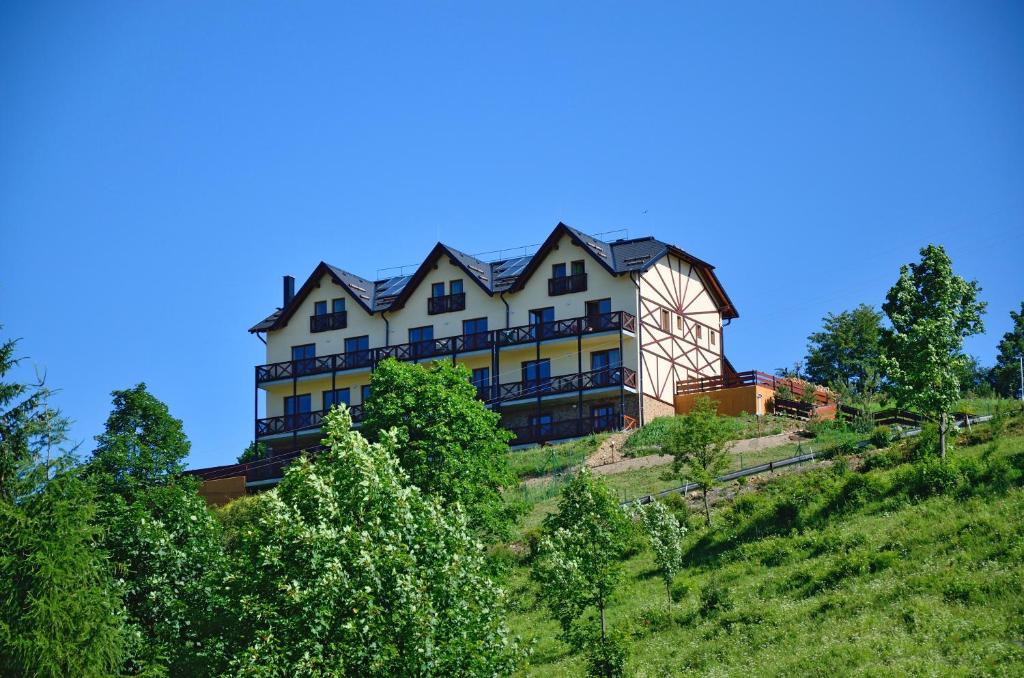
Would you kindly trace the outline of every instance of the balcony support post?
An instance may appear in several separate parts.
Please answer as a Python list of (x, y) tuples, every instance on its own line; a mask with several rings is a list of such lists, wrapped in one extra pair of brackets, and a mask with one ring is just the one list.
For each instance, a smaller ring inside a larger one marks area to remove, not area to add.
[(619, 324), (619, 357), (618, 374), (620, 385), (620, 405), (619, 409), (620, 429), (625, 426), (624, 402), (625, 376), (623, 366), (624, 335), (623, 332), (622, 321)]
[(496, 340), (492, 346), (492, 386), (490, 396), (487, 400), (494, 400), (493, 406), (496, 411), (501, 412), (501, 403), (498, 397), (500, 389), (500, 347)]
[[(293, 395), (292, 393), (293, 401), (293, 408), (297, 407), (297, 376), (293, 368)], [(297, 422), (297, 415), (293, 414), (293, 419), (295, 419), (292, 432), (293, 438), (293, 445), (292, 443), (293, 450), (297, 443)], [(285, 420), (287, 425), (287, 411)]]
[(539, 376), (539, 366), (541, 353), (540, 349), (541, 345), (541, 338), (543, 323), (539, 323), (536, 342), (536, 359), (534, 371), (536, 378), (536, 387), (537, 393), (536, 397), (537, 411), (538, 422), (542, 412), (541, 396), (542, 394), (541, 383), (541, 379)]
[(258, 437), (258, 418), (258, 394), (259, 390), (258, 383), (258, 378), (257, 380), (257, 384), (254, 388), (254, 444)]
[(578, 327), (579, 331), (577, 334), (577, 373), (576, 378), (579, 389), (577, 407), (578, 417), (583, 417), (583, 389), (584, 385), (583, 381), (582, 358), (582, 327)]

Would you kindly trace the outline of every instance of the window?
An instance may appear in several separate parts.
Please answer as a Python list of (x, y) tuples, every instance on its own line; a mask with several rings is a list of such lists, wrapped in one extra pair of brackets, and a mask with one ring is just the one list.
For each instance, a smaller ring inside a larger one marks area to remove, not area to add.
[(561, 278), (566, 276), (566, 263), (559, 263), (552, 266), (552, 278)]
[(676, 327), (680, 334), (682, 334), (684, 327), (684, 323), (682, 315), (676, 315)]
[(596, 405), (591, 407), (591, 418), (594, 432), (604, 431), (616, 427), (614, 407), (609, 405)]
[(371, 388), (369, 384), (361, 386), (361, 401), (364, 405), (368, 401), (371, 395)]
[(463, 321), (463, 335), (472, 335), (482, 333), (486, 333), (488, 329), (488, 321), (486, 317), (481, 318), (469, 319)]
[(599, 299), (601, 300), (587, 301), (585, 305), (585, 314), (588, 319), (588, 323), (592, 325), (599, 323), (603, 320), (609, 320), (608, 316), (611, 314), (611, 299)]
[(616, 369), (621, 365), (620, 353), (618, 349), (608, 349), (610, 350), (596, 351), (591, 353), (591, 369), (593, 373), (591, 378), (595, 387), (617, 385), (620, 383), (620, 371)]
[(295, 396), (288, 396), (284, 398), (284, 408), (286, 420), (286, 429), (291, 430), (310, 426), (312, 422), (311, 411), (311, 394), (303, 394)]
[(531, 396), (541, 394), (550, 387), (551, 380), (550, 365), (550, 359), (523, 361), (522, 366), (523, 396)]
[(344, 342), (345, 353), (357, 353), (369, 351), (369, 339), (368, 335), (361, 335), (363, 336), (351, 337), (346, 338)]
[(346, 405), (350, 405), (350, 388), (342, 388), (341, 389), (329, 390), (323, 391), (323, 408), (325, 412), (338, 404), (343, 403)]
[(435, 298), (445, 296), (445, 287), (443, 282), (441, 283), (433, 283), (431, 287), (431, 296)]
[(544, 414), (540, 415), (531, 415), (529, 418), (529, 428), (539, 437), (543, 437), (551, 434), (552, 430), (552, 416), (549, 414)]
[(463, 281), (464, 280), (460, 279), (450, 281), (449, 286), (449, 293), (453, 295), (460, 294), (464, 293), (463, 286)]
[(571, 262), (571, 274), (575, 276), (576, 275), (581, 275), (585, 273), (585, 262), (582, 260), (579, 260)]
[(715, 346), (717, 339), (715, 330), (711, 330), (709, 331), (710, 339), (710, 343)]
[(545, 308), (529, 310), (529, 322), (532, 332), (533, 338), (544, 338), (551, 335), (553, 331), (554, 315), (554, 307), (547, 307)]
[(703, 339), (702, 338), (702, 326), (698, 324), (695, 324), (695, 336), (697, 340)]
[(327, 314), (327, 301), (317, 301), (314, 305), (314, 315), (321, 316)]
[(670, 312), (665, 309), (660, 309), (660, 329), (665, 332), (671, 332), (670, 317)]
[(332, 299), (332, 312), (336, 313), (345, 312), (346, 310), (346, 300), (343, 298)]
[(429, 325), (409, 329), (408, 334), (411, 346), (413, 358), (422, 357), (432, 355), (433, 351), (433, 326)]
[(463, 341), (463, 350), (476, 350), (490, 347), (489, 338), (487, 333), (488, 329), (487, 317), (481, 318), (469, 319), (463, 321), (462, 330), (464, 336)]
[(479, 395), (485, 399), (487, 399), (487, 390), (490, 384), (490, 369), (486, 367), (473, 369), (471, 375), (471, 382), (477, 390)]
[(303, 344), (305, 345), (293, 346), (292, 349), (292, 360), (296, 361), (300, 360), (311, 359), (315, 357), (315, 344)]

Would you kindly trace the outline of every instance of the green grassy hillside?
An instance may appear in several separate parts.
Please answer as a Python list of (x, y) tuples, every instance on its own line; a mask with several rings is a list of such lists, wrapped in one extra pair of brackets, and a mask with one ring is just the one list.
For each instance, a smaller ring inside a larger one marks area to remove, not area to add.
[[(624, 633), (630, 650), (628, 675), (665, 676), (695, 672), (712, 675), (1024, 675), (1024, 425), (1019, 417), (997, 440), (982, 426), (943, 464), (936, 460), (905, 464), (901, 450), (877, 453), (855, 471), (843, 460), (826, 469), (781, 476), (718, 506), (709, 531), (690, 515), (686, 568), (673, 585), (677, 602), (667, 603), (664, 586), (654, 573), (650, 552), (643, 552), (625, 563), (626, 575), (608, 616), (612, 628)], [(508, 584), (518, 608), (510, 622), (517, 633), (536, 642), (531, 664), (521, 674), (533, 676), (583, 675), (583, 661), (557, 639), (557, 626), (537, 599), (526, 561), (513, 565)], [(535, 526), (550, 500), (540, 503), (523, 524)], [(633, 478), (620, 476), (614, 482), (635, 487), (646, 469)], [(674, 506), (685, 515), (685, 503), (677, 501)]]

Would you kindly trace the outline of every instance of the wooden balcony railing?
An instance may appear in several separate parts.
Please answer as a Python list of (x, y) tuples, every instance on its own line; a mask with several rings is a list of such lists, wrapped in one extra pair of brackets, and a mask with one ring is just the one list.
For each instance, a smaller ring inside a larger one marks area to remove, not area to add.
[(527, 343), (568, 338), (609, 331), (636, 332), (636, 317), (627, 312), (615, 311), (550, 322), (421, 341), (351, 352), (262, 365), (255, 368), (257, 384), (274, 381), (369, 367), (387, 358), (394, 358), (401, 361), (411, 361)]
[[(322, 410), (271, 417), (256, 420), (256, 438), (262, 438), (273, 435), (305, 431), (319, 428), (326, 413)], [(357, 423), (363, 419), (363, 405), (351, 405), (349, 411), (353, 422)]]
[(589, 434), (622, 429), (625, 425), (624, 418), (617, 410), (609, 414), (556, 421), (545, 423), (538, 423), (508, 428), (516, 437), (511, 441), (511, 445), (520, 445), (581, 436)]
[(548, 279), (548, 290), (549, 296), (555, 296), (578, 292), (587, 291), (587, 273), (580, 273), (567, 276), (555, 277)]
[(310, 332), (314, 333), (332, 330), (343, 329), (347, 327), (347, 312), (344, 311), (330, 313), (310, 316)]
[(427, 306), (429, 315), (431, 315), (464, 310), (466, 306), (465, 293), (457, 293), (448, 295), (429, 297)]
[(503, 402), (611, 387), (624, 386), (636, 389), (636, 374), (634, 370), (621, 366), (550, 377), (540, 379), (506, 383), (495, 386), (492, 391), (492, 397), (485, 399), (491, 402)]

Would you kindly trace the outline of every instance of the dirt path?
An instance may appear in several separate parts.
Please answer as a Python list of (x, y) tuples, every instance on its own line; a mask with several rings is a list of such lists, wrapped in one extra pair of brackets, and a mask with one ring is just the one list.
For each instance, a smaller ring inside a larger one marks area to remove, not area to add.
[[(587, 466), (591, 468), (595, 475), (610, 475), (670, 463), (673, 459), (672, 455), (658, 454), (631, 458), (622, 456), (622, 447), (627, 436), (623, 432), (609, 437), (596, 452), (587, 459)], [(728, 445), (730, 452), (739, 453), (763, 450), (781, 446), (802, 439), (797, 435), (788, 432), (775, 435), (734, 441)], [(622, 436), (617, 440), (612, 440), (618, 436)]]

